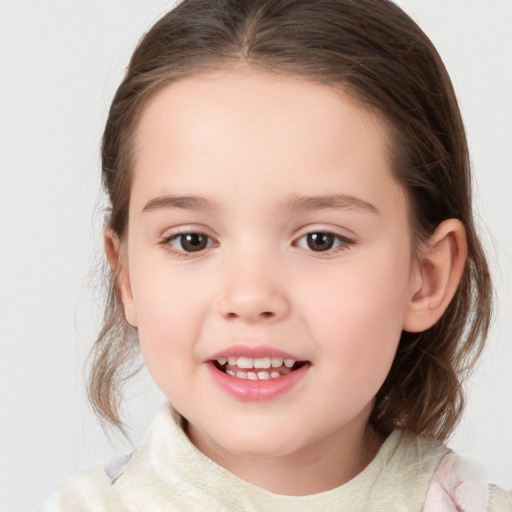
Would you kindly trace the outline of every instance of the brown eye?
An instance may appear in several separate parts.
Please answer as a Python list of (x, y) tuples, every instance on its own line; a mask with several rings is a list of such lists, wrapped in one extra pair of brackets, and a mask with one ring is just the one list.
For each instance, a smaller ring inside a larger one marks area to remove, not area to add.
[(307, 245), (311, 250), (319, 252), (322, 251), (326, 251), (332, 248), (335, 241), (335, 236), (331, 233), (320, 232), (316, 233), (309, 233), (307, 236)]
[(211, 247), (212, 243), (211, 239), (207, 235), (200, 233), (187, 233), (185, 234), (180, 234), (175, 236), (170, 240), (170, 244), (177, 250), (190, 253), (194, 252), (198, 252), (210, 247)]
[(354, 244), (353, 240), (351, 240), (343, 236), (333, 232), (323, 231), (319, 231), (317, 232), (311, 232), (300, 237), (295, 243), (296, 246), (314, 252), (327, 252), (331, 250), (342, 250)]

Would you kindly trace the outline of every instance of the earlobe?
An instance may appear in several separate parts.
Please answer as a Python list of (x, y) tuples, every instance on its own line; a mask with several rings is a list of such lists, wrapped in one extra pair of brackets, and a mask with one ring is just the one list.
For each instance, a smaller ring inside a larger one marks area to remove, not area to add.
[(106, 228), (104, 232), (104, 250), (111, 269), (112, 274), (114, 277), (117, 294), (123, 305), (125, 317), (128, 323), (133, 327), (137, 327), (137, 318), (136, 314), (126, 258), (123, 254), (123, 248), (118, 236), (109, 228)]
[(449, 219), (442, 222), (430, 238), (420, 249), (414, 269), (415, 276), (411, 278), (412, 287), (411, 294), (404, 319), (403, 330), (411, 332), (421, 332), (433, 326), (443, 314), (455, 294), (464, 271), (467, 255), (467, 242), (465, 228), (461, 221), (454, 219)]

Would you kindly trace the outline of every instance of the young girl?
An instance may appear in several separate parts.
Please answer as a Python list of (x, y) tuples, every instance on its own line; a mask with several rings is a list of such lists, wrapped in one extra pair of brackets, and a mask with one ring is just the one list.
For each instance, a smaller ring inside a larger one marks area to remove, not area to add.
[(468, 156), (464, 130), (450, 80), (433, 45), (409, 17), (388, 0), (185, 0), (156, 24), (141, 40), (112, 104), (102, 143), (103, 181), (111, 202), (103, 240), (112, 275), (103, 328), (95, 345), (89, 396), (101, 417), (120, 427), (120, 388), (139, 346), (150, 374), (168, 399), (142, 445), (123, 461), (82, 472), (58, 489), (42, 510), (77, 511), (249, 510), (260, 511), (457, 511), (512, 510), (512, 498), (499, 488), (487, 486), (466, 463), (442, 444), (458, 422), (463, 408), (461, 383), (482, 349), (490, 318), (491, 288), (487, 264), (473, 224)]

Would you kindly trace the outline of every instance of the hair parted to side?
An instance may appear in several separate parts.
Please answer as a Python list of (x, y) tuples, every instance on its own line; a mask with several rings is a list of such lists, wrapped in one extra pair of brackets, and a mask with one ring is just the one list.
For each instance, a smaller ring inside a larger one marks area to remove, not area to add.
[[(464, 405), (462, 384), (481, 352), (490, 323), (492, 291), (487, 262), (476, 233), (472, 211), (470, 167), (465, 133), (453, 88), (441, 59), (427, 36), (399, 7), (386, 0), (185, 0), (155, 24), (139, 43), (111, 106), (103, 137), (102, 154), (103, 183), (110, 199), (110, 212), (105, 224), (122, 242), (127, 232), (133, 137), (143, 109), (155, 94), (173, 81), (211, 71), (242, 65), (272, 73), (290, 75), (340, 88), (377, 111), (385, 120), (392, 138), (391, 160), (395, 177), (408, 193), (411, 209), (411, 231), (414, 242), (425, 240), (444, 219), (457, 218), (465, 225), (468, 244), (468, 258), (463, 277), (455, 296), (442, 318), (430, 329), (421, 333), (403, 333), (391, 371), (375, 399), (371, 422), (378, 431), (386, 433), (398, 425), (406, 433), (429, 434), (443, 440), (450, 434), (460, 417)], [(114, 274), (110, 281), (103, 328), (93, 348), (89, 392), (92, 404), (101, 417), (118, 427), (122, 426), (119, 411), (122, 382), (133, 373), (131, 364), (137, 351), (137, 333), (125, 321)]]

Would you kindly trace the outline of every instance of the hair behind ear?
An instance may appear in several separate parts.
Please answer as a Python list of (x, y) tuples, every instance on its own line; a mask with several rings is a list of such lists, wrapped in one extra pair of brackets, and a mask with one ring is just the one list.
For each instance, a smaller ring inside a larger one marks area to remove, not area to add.
[(122, 385), (143, 367), (142, 363), (135, 364), (140, 354), (137, 332), (125, 318), (122, 284), (120, 281), (122, 272), (126, 272), (126, 263), (122, 254), (123, 248), (119, 237), (112, 229), (107, 227), (104, 231), (104, 249), (108, 264), (104, 266), (103, 279), (104, 283), (103, 288), (107, 291), (105, 309), (101, 330), (89, 354), (88, 363), (90, 367), (89, 376), (88, 392), (89, 400), (94, 410), (102, 420), (120, 429), (123, 434), (128, 437), (121, 419), (120, 409), (122, 401)]
[(411, 296), (411, 302), (398, 348), (392, 367), (383, 385), (376, 396), (371, 421), (375, 428), (382, 432), (388, 432), (399, 426), (404, 434), (428, 435), (444, 440), (449, 436), (460, 419), (464, 406), (464, 393), (462, 384), (470, 374), (483, 348), (490, 321), (492, 291), (486, 260), (479, 244), (469, 240), (472, 253), (468, 259), (468, 232), (459, 220), (450, 219), (441, 223), (430, 238), (418, 250), (418, 289)]
[(116, 427), (128, 438), (126, 431), (121, 419), (122, 387), (127, 380), (134, 376), (142, 369), (143, 365), (138, 359), (140, 354), (137, 331), (128, 324), (124, 317), (122, 306), (117, 289), (116, 278), (110, 269), (105, 264), (104, 275), (105, 287), (107, 291), (105, 311), (102, 323), (102, 328), (92, 348), (88, 358), (89, 374), (89, 381), (87, 390), (90, 403), (99, 418)]

